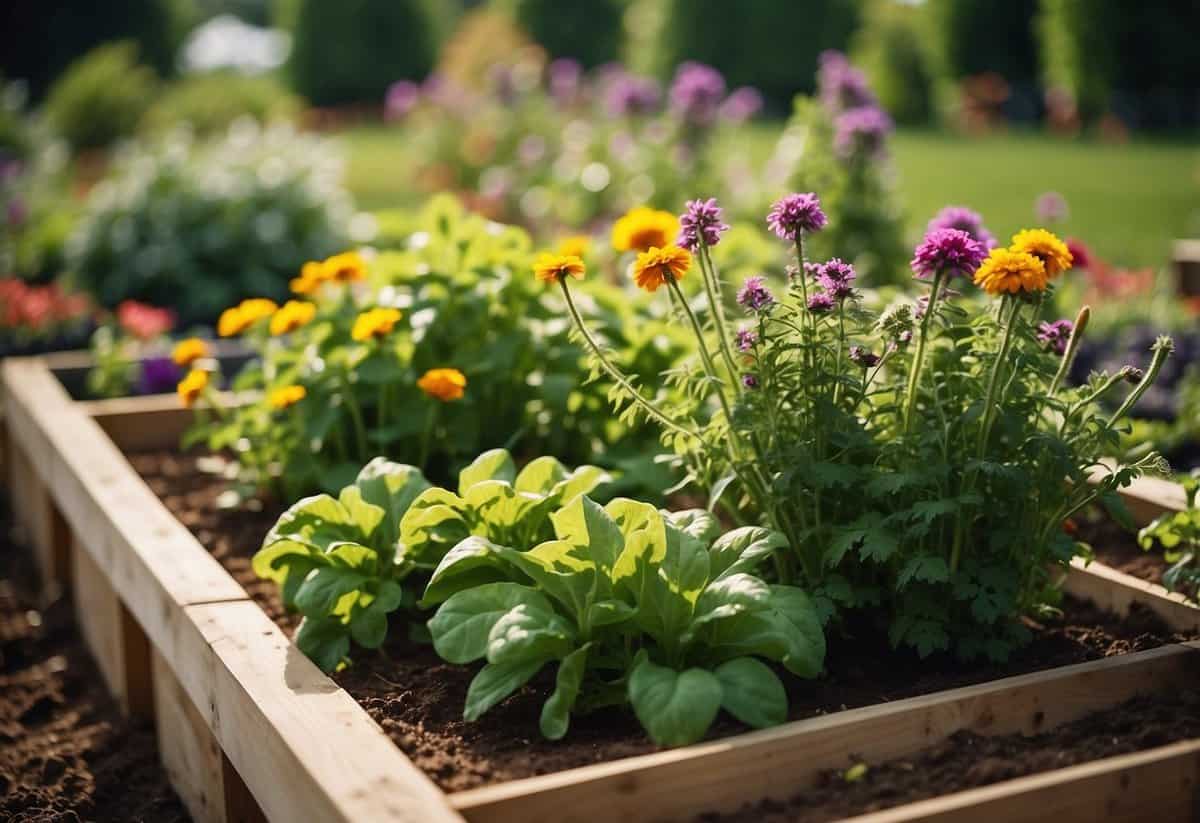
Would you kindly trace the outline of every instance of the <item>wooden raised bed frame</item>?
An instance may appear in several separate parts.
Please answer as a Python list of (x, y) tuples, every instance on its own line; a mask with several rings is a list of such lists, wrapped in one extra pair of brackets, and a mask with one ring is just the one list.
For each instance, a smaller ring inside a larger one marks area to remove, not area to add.
[[(1137, 694), (1172, 690), (1200, 682), (1200, 643), (1180, 644), (842, 712), (685, 747), (452, 794), (443, 793), (398, 750), (355, 701), (308, 661), (137, 476), (120, 449), (174, 446), (191, 416), (164, 397), (82, 403), (70, 399), (44, 358), (8, 359), (2, 369), (8, 479), (15, 514), (28, 533), (45, 581), (71, 591), (84, 635), (112, 692), (129, 714), (153, 719), (168, 774), (196, 821), (512, 821), (675, 820), (710, 811), (731, 811), (767, 797), (783, 801), (814, 780), (822, 770), (846, 766), (851, 756), (871, 762), (906, 756), (966, 728), (984, 734), (1033, 733), (1117, 704)], [(1200, 773), (1200, 743), (1181, 743), (899, 807), (863, 820), (1015, 820), (1174, 819), (1192, 806)], [(1064, 588), (1121, 614), (1137, 603), (1147, 605), (1180, 631), (1200, 628), (1200, 611), (1155, 586), (1093, 563), (1068, 570)], [(1126, 500), (1142, 519), (1183, 504), (1177, 486), (1149, 480), (1127, 489)]]

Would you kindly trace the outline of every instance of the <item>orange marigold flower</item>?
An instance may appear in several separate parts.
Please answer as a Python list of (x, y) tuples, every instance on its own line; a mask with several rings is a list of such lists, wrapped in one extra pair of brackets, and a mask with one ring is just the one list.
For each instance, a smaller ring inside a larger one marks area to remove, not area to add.
[(533, 271), (538, 280), (548, 283), (559, 281), (567, 276), (571, 276), (577, 279), (582, 279), (586, 271), (585, 263), (578, 255), (543, 253), (534, 262)]
[(274, 314), (278, 308), (277, 304), (272, 300), (261, 298), (252, 298), (243, 301), (237, 306), (224, 311), (218, 319), (218, 334), (223, 337), (235, 336), (243, 332), (258, 321)]
[(661, 248), (655, 247), (638, 254), (633, 269), (636, 282), (639, 287), (652, 292), (665, 283), (667, 273), (677, 280), (682, 278), (690, 268), (691, 256), (689, 252), (679, 246), (669, 245)]
[(367, 274), (366, 262), (358, 252), (351, 251), (332, 256), (325, 261), (323, 265), (325, 278), (337, 282), (345, 282), (360, 281), (366, 278)]
[(392, 308), (374, 308), (359, 314), (352, 328), (351, 335), (355, 341), (364, 342), (373, 338), (381, 338), (392, 332), (397, 322), (401, 319), (402, 315), (399, 310)]
[(1015, 294), (1020, 291), (1029, 292), (1036, 292), (1044, 290), (1048, 283), (1046, 269), (1041, 259), (1031, 254), (1003, 248), (994, 248), (974, 275), (974, 282), (990, 294), (995, 295), (1005, 293)]
[(209, 375), (207, 371), (193, 368), (177, 385), (177, 393), (183, 405), (190, 409), (202, 395), (209, 385)]
[(197, 360), (209, 356), (209, 346), (205, 341), (199, 338), (193, 337), (181, 341), (175, 346), (172, 352), (172, 358), (175, 364), (181, 367), (189, 367)]
[(418, 387), (427, 395), (443, 402), (447, 402), (461, 399), (464, 395), (467, 380), (460, 370), (452, 368), (436, 368), (427, 371), (417, 382)]
[(669, 212), (642, 207), (633, 209), (617, 220), (612, 229), (612, 244), (619, 251), (635, 251), (644, 252), (651, 248), (663, 248), (674, 243), (679, 231), (679, 220), (675, 215)]
[(557, 251), (559, 255), (572, 256), (583, 258), (591, 247), (591, 238), (586, 235), (573, 235), (562, 239), (559, 244)]
[(301, 385), (289, 385), (272, 391), (269, 395), (269, 403), (272, 408), (278, 410), (285, 409), (297, 403), (306, 397), (307, 392), (305, 387)]
[(1070, 269), (1073, 262), (1073, 256), (1067, 245), (1054, 234), (1044, 229), (1027, 229), (1019, 232), (1013, 236), (1010, 250), (1031, 254), (1043, 262), (1047, 277), (1053, 278)]
[(309, 261), (302, 266), (300, 275), (290, 281), (290, 288), (295, 294), (308, 295), (314, 293), (327, 279), (325, 266), (321, 262)]
[(292, 332), (310, 322), (316, 314), (316, 307), (312, 302), (289, 300), (272, 315), (269, 329), (271, 334), (276, 336)]

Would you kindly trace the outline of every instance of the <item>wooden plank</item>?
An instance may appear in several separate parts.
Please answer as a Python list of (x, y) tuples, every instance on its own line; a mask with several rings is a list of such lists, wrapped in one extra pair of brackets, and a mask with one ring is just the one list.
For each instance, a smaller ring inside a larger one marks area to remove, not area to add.
[[(1184, 510), (1186, 506), (1186, 495), (1182, 487), (1178, 484), (1162, 478), (1143, 476), (1133, 481), (1131, 485), (1118, 491), (1136, 522), (1142, 525), (1146, 525), (1163, 513)], [(1091, 474), (1092, 482), (1110, 473), (1110, 467), (1097, 467)]]
[(763, 798), (785, 800), (815, 782), (823, 770), (845, 767), (853, 757), (878, 762), (912, 754), (964, 729), (984, 734), (1035, 733), (1113, 706), (1137, 694), (1173, 689), (1200, 676), (1200, 645), (1180, 644), (799, 721), (723, 740), (452, 794), (453, 805), (472, 823), (521, 823), (591, 821), (599, 808), (612, 820), (683, 820), (707, 812), (729, 812)]
[(74, 586), (72, 590), (77, 626), (104, 679), (110, 693), (123, 704), (126, 692), (121, 634), (122, 628), (122, 610), (120, 601), (104, 574), (89, 553), (77, 546), (72, 552)]
[(935, 821), (941, 823), (1011, 823), (1018, 820), (1027, 823), (1143, 823), (1150, 820), (1173, 821), (1200, 819), (1200, 741), (1185, 741), (1163, 747), (1030, 776), (910, 804), (886, 811), (848, 818), (855, 823), (907, 823), (911, 821)]
[(1063, 586), (1064, 590), (1073, 596), (1088, 600), (1105, 610), (1121, 616), (1127, 615), (1134, 603), (1147, 607), (1173, 629), (1182, 632), (1200, 631), (1200, 609), (1189, 603), (1183, 595), (1170, 592), (1161, 586), (1121, 572), (1098, 562), (1087, 563), (1080, 557), (1072, 561)]
[[(159, 449), (178, 449), (184, 435), (195, 421), (195, 411), (183, 407), (175, 394), (131, 397), (78, 402), (78, 408), (97, 422), (100, 427), (123, 453)], [(237, 394), (229, 392), (218, 392), (219, 401), (227, 408), (239, 405), (254, 395), (250, 393)]]

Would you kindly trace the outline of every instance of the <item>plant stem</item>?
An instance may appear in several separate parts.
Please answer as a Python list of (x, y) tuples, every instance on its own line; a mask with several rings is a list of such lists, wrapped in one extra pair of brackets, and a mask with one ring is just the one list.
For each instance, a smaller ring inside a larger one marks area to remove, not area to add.
[(1085, 305), (1081, 309), (1077, 316), (1075, 323), (1060, 365), (1048, 391), (1051, 396), (1055, 394), (1069, 373), (1077, 353), (1082, 337), (1090, 318), (1090, 307)]
[(940, 271), (935, 274), (928, 303), (919, 330), (917, 345), (911, 365), (905, 392), (905, 402), (903, 416), (903, 432), (908, 433), (911, 428), (917, 397), (917, 390), (926, 350), (928, 334), (936, 308), (936, 303), (944, 278), (944, 273)]
[(713, 322), (718, 338), (720, 350), (731, 380), (735, 385), (735, 390), (740, 391), (740, 385), (737, 381), (737, 370), (730, 346), (726, 327), (718, 279), (706, 246), (701, 240), (699, 257), (701, 271), (704, 281)]
[(691, 308), (676, 279), (669, 271), (664, 269), (663, 274), (668, 286), (680, 302), (697, 338), (698, 348), (706, 374), (714, 384), (717, 396), (728, 423), (732, 430), (733, 421), (731, 409), (723, 387), (716, 371), (713, 359), (704, 338), (704, 333), (698, 319)]

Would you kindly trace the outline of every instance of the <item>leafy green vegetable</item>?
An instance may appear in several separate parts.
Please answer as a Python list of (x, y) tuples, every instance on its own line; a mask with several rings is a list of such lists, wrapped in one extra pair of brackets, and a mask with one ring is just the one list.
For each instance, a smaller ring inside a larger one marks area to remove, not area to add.
[(1186, 508), (1181, 511), (1164, 513), (1139, 532), (1138, 539), (1143, 549), (1152, 549), (1156, 543), (1164, 549), (1164, 557), (1171, 567), (1163, 574), (1163, 585), (1171, 591), (1180, 592), (1194, 602), (1200, 603), (1200, 507), (1197, 502), (1200, 497), (1200, 468), (1181, 480), (1186, 500)]

